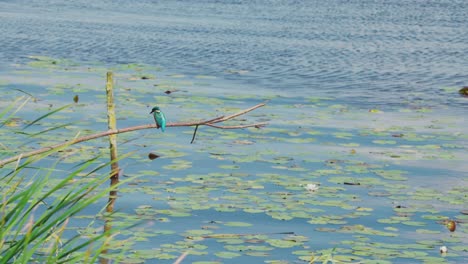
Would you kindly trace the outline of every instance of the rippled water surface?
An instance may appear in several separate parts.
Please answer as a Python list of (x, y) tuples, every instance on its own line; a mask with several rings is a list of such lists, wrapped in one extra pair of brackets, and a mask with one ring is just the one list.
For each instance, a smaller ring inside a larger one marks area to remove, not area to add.
[[(115, 225), (135, 221), (141, 223), (130, 230), (124, 229), (114, 240), (128, 246), (122, 263), (173, 263), (177, 257), (190, 249), (190, 254), (183, 263), (244, 263), (309, 263), (313, 257), (321, 264), (331, 253), (344, 263), (464, 263), (468, 258), (467, 190), (468, 128), (466, 124), (467, 98), (459, 96), (458, 89), (468, 84), (468, 4), (464, 1), (377, 0), (281, 1), (197, 1), (193, 0), (147, 1), (46, 1), (0, 0), (0, 113), (16, 100), (15, 108), (24, 101), (24, 108), (12, 114), (8, 122), (0, 121), (0, 158), (69, 140), (77, 135), (92, 134), (107, 130), (104, 90), (105, 73), (111, 69), (115, 74), (116, 114), (119, 129), (154, 122), (149, 112), (154, 103), (162, 107), (170, 123), (228, 115), (262, 102), (268, 104), (226, 125), (267, 122), (266, 128), (235, 130), (200, 127), (194, 144), (190, 144), (193, 127), (168, 127), (165, 133), (154, 129), (118, 134), (119, 155), (131, 154), (120, 162), (122, 177), (133, 181), (119, 189)], [(40, 162), (30, 171), (42, 177), (43, 169), (58, 161), (53, 177), (60, 178), (79, 163), (99, 155), (98, 163), (108, 162), (107, 141), (98, 139), (75, 145)], [(96, 230), (102, 230), (100, 214), (104, 201), (84, 210), (90, 218), (75, 219), (79, 230), (95, 228), (82, 222), (95, 218)], [(460, 224), (452, 234), (441, 221), (454, 218)], [(438, 248), (443, 245), (449, 248), (449, 255), (441, 255)], [(67, 104), (72, 104), (62, 111), (39, 118)], [(148, 160), (148, 153), (161, 155), (157, 160)], [(14, 163), (0, 169), (7, 174)]]
[(81, 61), (97, 61), (112, 64), (134, 62), (155, 64), (180, 73), (218, 75), (247, 87), (252, 86), (313, 94), (327, 94), (344, 98), (352, 102), (398, 104), (402, 102), (429, 98), (441, 104), (454, 103), (439, 94), (441, 88), (466, 84), (468, 76), (468, 6), (465, 1), (380, 1), (376, 0), (360, 1), (189, 1), (77, 1), (0, 1), (0, 60), (4, 65), (19, 60), (26, 55), (43, 55), (69, 58)]

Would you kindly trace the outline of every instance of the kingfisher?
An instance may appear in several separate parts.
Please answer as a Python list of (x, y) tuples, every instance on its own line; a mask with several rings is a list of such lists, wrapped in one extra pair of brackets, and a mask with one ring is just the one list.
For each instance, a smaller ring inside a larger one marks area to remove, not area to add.
[(166, 124), (166, 119), (164, 114), (160, 109), (160, 108), (156, 106), (154, 107), (153, 107), (150, 113), (151, 115), (153, 112), (154, 119), (156, 123), (157, 127), (157, 128), (161, 128), (162, 132), (166, 131), (165, 130)]

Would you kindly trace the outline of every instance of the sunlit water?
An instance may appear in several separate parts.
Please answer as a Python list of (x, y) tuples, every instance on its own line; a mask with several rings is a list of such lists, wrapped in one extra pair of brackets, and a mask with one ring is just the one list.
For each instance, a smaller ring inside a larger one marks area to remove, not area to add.
[[(348, 215), (358, 208), (373, 208), (369, 215), (345, 218), (347, 225), (365, 225), (384, 232), (390, 226), (377, 221), (396, 215), (394, 207), (420, 205), (416, 191), (429, 189), (449, 195), (455, 187), (466, 186), (466, 98), (459, 97), (457, 90), (468, 83), (468, 5), (463, 1), (334, 1), (0, 1), (0, 87), (8, 99), (31, 92), (39, 100), (16, 115), (29, 122), (42, 113), (70, 101), (74, 93), (80, 94), (80, 103), (60, 117), (53, 116), (26, 131), (40, 131), (72, 118), (75, 123), (58, 132), (55, 139), (44, 137), (45, 141), (62, 141), (80, 132), (107, 130), (103, 102), (103, 71), (87, 72), (86, 67), (116, 67), (121, 64), (138, 63), (161, 67), (163, 71), (143, 72), (156, 75), (156, 79), (134, 81), (125, 69), (116, 70), (118, 125), (124, 127), (152, 122), (148, 109), (159, 98), (170, 121), (213, 117), (212, 108), (247, 107), (271, 98), (266, 108), (257, 110), (247, 121), (269, 121), (267, 132), (243, 131), (238, 136), (202, 127), (194, 144), (189, 146), (192, 130), (188, 128), (168, 129), (165, 134), (150, 130), (135, 134), (119, 135), (121, 153), (136, 151), (132, 158), (121, 161), (123, 177), (141, 175), (144, 181), (124, 188), (118, 201), (118, 210), (133, 216), (141, 205), (159, 209), (201, 206), (185, 218), (156, 214), (150, 221), (145, 216), (141, 229), (150, 234), (159, 230), (175, 230), (175, 234), (157, 236), (136, 244), (135, 249), (158, 249), (164, 244), (183, 240), (188, 230), (211, 226), (221, 233), (257, 233), (294, 232), (309, 239), (304, 248), (312, 251), (335, 246), (343, 241), (359, 239), (359, 235), (334, 232), (318, 232), (318, 228), (340, 228), (344, 224), (311, 224), (306, 221), (322, 216)], [(399, 245), (405, 239), (410, 243), (429, 237), (415, 232), (418, 227), (442, 232), (430, 238), (437, 241), (450, 238), (445, 229), (434, 221), (421, 218), (426, 213), (417, 212), (408, 220), (425, 221), (424, 227), (396, 224), (398, 237), (370, 237), (371, 241)], [(75, 60), (84, 65), (82, 70), (61, 71), (33, 69), (21, 65), (30, 61), (29, 54)], [(325, 210), (307, 217), (284, 221), (268, 215), (290, 204), (302, 204), (286, 212), (315, 209)], [(456, 217), (466, 206), (448, 203), (441, 198), (427, 202), (443, 216)], [(336, 176), (350, 176), (360, 183), (362, 177), (382, 179), (385, 185), (348, 186), (328, 180)], [(197, 243), (209, 246), (209, 256), (190, 256), (186, 262), (200, 260), (220, 260), (213, 253), (226, 250), (223, 243), (207, 240)], [(381, 166), (382, 170), (404, 170), (405, 181), (387, 181), (376, 176), (372, 166)], [(298, 257), (291, 253), (303, 247), (272, 250), (265, 259), (285, 259), (294, 263)], [(316, 200), (345, 199), (354, 208), (350, 209), (307, 203)], [(90, 157), (106, 150), (107, 143), (99, 140), (79, 152)], [(161, 89), (166, 77), (178, 91), (165, 99)], [(303, 184), (320, 182), (323, 193), (306, 193)], [(258, 263), (256, 258), (243, 255), (223, 263)], [(191, 167), (184, 170), (170, 169), (173, 160), (190, 161)], [(221, 98), (221, 103), (206, 103), (192, 99), (189, 95)], [(28, 140), (15, 147), (25, 151), (41, 142), (40, 136), (36, 141)], [(253, 225), (248, 227), (225, 227), (222, 223), (239, 220)], [(150, 161), (145, 157), (151, 151), (163, 154), (161, 159)], [(176, 158), (164, 157), (174, 149), (188, 155)], [(71, 160), (64, 160), (58, 167), (65, 170), (76, 164)], [(462, 244), (467, 242), (466, 228), (457, 233)], [(223, 212), (218, 205), (234, 206), (233, 212)], [(227, 173), (225, 180), (216, 182), (216, 173)], [(245, 208), (266, 210), (255, 214), (243, 212)], [(439, 257), (438, 249), (425, 250), (430, 256)], [(84, 211), (92, 216), (102, 205)], [(326, 190), (337, 193), (338, 198), (330, 197)], [(194, 188), (192, 193), (182, 191), (186, 186)], [(212, 191), (205, 191), (203, 177)], [(396, 263), (405, 263), (408, 259), (396, 258)], [(391, 186), (405, 184), (406, 190)], [(10, 101), (0, 100), (3, 108)], [(338, 175), (326, 174), (335, 169)], [(177, 250), (173, 254), (180, 255), (184, 250)], [(158, 219), (168, 217), (167, 223)], [(245, 162), (241, 159), (255, 157)]]
[(40, 54), (55, 57), (64, 57), (80, 61), (97, 61), (111, 64), (135, 62), (159, 65), (176, 73), (214, 75), (239, 84), (239, 88), (258, 87), (315, 95), (327, 94), (339, 97), (353, 103), (396, 105), (415, 100), (432, 100), (433, 105), (455, 103), (452, 98), (440, 94), (442, 88), (466, 85), (468, 77), (467, 45), (468, 41), (468, 6), (465, 1), (385, 1), (381, 0), (365, 1), (189, 1), (77, 1), (0, 1), (0, 60), (3, 65), (20, 60), (26, 55)]

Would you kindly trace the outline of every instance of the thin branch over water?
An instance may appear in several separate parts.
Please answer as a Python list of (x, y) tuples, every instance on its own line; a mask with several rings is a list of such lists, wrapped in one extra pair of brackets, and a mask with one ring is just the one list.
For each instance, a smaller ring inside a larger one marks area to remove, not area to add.
[[(36, 155), (44, 153), (51, 150), (63, 147), (67, 145), (71, 145), (111, 135), (152, 128), (157, 128), (157, 124), (148, 124), (118, 129), (111, 129), (107, 131), (81, 137), (68, 141), (28, 152), (22, 153), (12, 157), (0, 160), (0, 167), (13, 162)], [(220, 126), (215, 124), (223, 122), (245, 114), (261, 107), (265, 106), (265, 103), (261, 103), (228, 116), (221, 116), (206, 120), (186, 122), (175, 122), (166, 124), (166, 127), (179, 127), (202, 126), (204, 125), (219, 129), (239, 129), (253, 127), (259, 128), (267, 125), (265, 122), (251, 124), (232, 126)]]

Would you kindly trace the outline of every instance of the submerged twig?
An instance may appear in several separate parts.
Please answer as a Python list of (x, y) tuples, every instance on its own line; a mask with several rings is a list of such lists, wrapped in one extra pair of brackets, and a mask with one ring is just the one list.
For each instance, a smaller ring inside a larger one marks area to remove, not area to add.
[(199, 125), (196, 125), (194, 131), (192, 139), (190, 143), (191, 145), (194, 141), (196, 136), (196, 133), (198, 129)]
[(204, 125), (208, 126), (221, 129), (238, 129), (252, 127), (258, 128), (266, 126), (267, 123), (257, 123), (253, 124), (244, 125), (228, 126), (222, 126), (210, 124), (206, 124)]
[(213, 234), (202, 236), (200, 237), (205, 238), (233, 238), (249, 236), (268, 235), (295, 235), (295, 233), (290, 231), (286, 232), (279, 232), (261, 233), (242, 234)]
[(177, 260), (172, 264), (180, 264), (185, 258), (189, 253), (191, 251), (185, 251), (182, 255), (177, 258)]
[[(141, 125), (120, 129), (110, 129), (106, 131), (94, 134), (73, 139), (73, 140), (61, 143), (56, 144), (28, 152), (22, 153), (12, 157), (0, 160), (0, 167), (23, 158), (27, 158), (36, 155), (49, 151), (63, 147), (67, 145), (71, 145), (90, 140), (111, 135), (146, 129), (155, 128), (158, 126), (154, 124)], [(220, 129), (237, 129), (253, 127), (261, 127), (266, 125), (266, 123), (248, 124), (244, 125), (232, 126), (218, 126), (213, 124), (220, 123), (234, 118), (252, 111), (258, 108), (265, 106), (265, 103), (261, 103), (247, 109), (242, 110), (234, 114), (227, 116), (221, 116), (207, 120), (196, 121), (188, 122), (182, 122), (170, 123), (166, 124), (166, 127), (176, 127), (199, 126), (205, 125)]]

